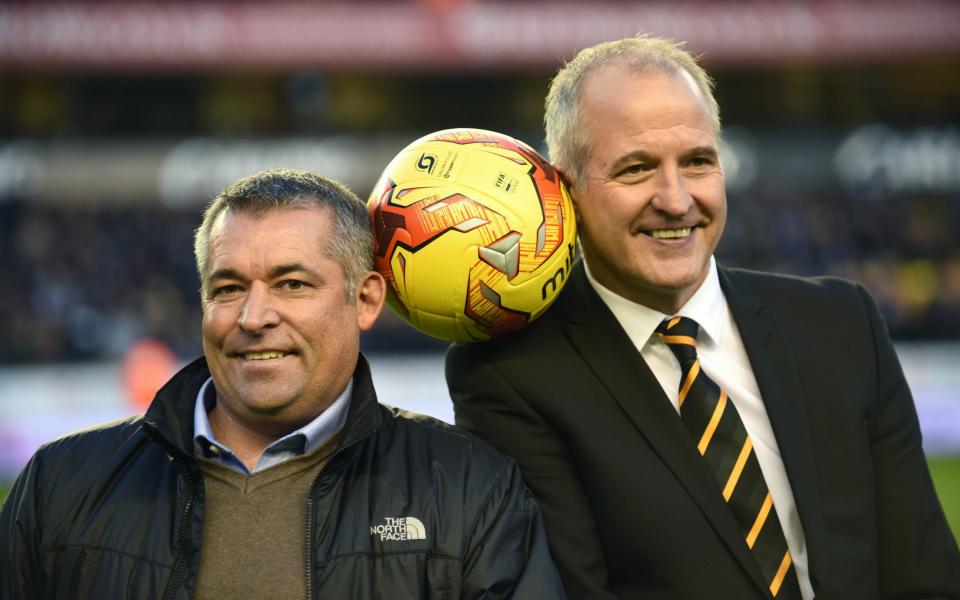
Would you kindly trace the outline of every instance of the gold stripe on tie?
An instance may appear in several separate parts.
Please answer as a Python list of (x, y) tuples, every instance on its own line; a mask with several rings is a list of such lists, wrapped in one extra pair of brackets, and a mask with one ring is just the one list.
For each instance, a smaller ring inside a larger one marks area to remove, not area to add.
[(769, 514), (772, 503), (772, 497), (768, 491), (763, 503), (759, 511), (755, 521), (746, 539), (748, 547), (752, 549), (761, 530)]
[(678, 316), (676, 316), (672, 319), (671, 319), (667, 325), (667, 329), (671, 329), (680, 321), (682, 317)]
[(734, 490), (752, 449), (752, 443), (749, 436), (745, 441), (732, 471), (724, 488), (723, 493), (724, 500), (728, 501)]
[(696, 341), (693, 337), (678, 335), (666, 335), (660, 334), (661, 339), (668, 344), (681, 344), (696, 347)]
[(711, 419), (706, 428), (698, 444), (698, 449), (701, 455), (705, 454), (714, 433), (723, 415), (727, 402), (727, 395), (725, 391), (721, 390), (720, 396)]
[(700, 369), (700, 364), (698, 358), (691, 367), (685, 382), (679, 393), (678, 400), (678, 406), (682, 407), (688, 393), (699, 373)]
[(770, 592), (774, 597), (777, 595), (789, 569), (792, 563), (792, 559), (789, 550), (785, 554), (781, 563), (770, 585)]

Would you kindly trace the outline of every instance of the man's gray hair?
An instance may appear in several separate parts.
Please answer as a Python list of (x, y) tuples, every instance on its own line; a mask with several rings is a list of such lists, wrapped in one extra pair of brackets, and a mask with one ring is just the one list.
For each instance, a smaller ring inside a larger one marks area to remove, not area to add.
[(570, 177), (575, 187), (582, 187), (588, 147), (581, 128), (582, 113), (580, 104), (583, 85), (589, 74), (605, 66), (616, 64), (637, 72), (687, 73), (702, 93), (710, 110), (716, 136), (720, 136), (720, 123), (719, 108), (713, 94), (713, 81), (692, 55), (681, 44), (668, 39), (641, 35), (599, 44), (582, 50), (560, 69), (551, 83), (546, 100), (544, 120), (547, 144), (551, 160), (559, 169)]
[(363, 276), (372, 269), (373, 239), (369, 215), (363, 201), (347, 188), (338, 182), (308, 171), (295, 169), (272, 169), (248, 176), (230, 185), (213, 199), (204, 212), (201, 224), (194, 234), (194, 250), (197, 269), (201, 283), (201, 298), (206, 302), (206, 282), (210, 236), (215, 222), (226, 211), (236, 214), (249, 214), (259, 216), (273, 210), (316, 207), (330, 210), (334, 220), (333, 235), (322, 241), (324, 250), (342, 268), (346, 283), (345, 292), (349, 303), (354, 303), (356, 289)]

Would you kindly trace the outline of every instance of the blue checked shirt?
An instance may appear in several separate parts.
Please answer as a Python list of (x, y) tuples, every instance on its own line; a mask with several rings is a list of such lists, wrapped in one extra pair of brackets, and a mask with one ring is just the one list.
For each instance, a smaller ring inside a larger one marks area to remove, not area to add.
[(228, 448), (216, 440), (209, 421), (208, 412), (216, 403), (216, 391), (212, 378), (208, 378), (199, 391), (195, 404), (194, 421), (194, 443), (197, 454), (217, 461), (234, 470), (248, 475), (268, 468), (309, 452), (323, 444), (345, 424), (352, 388), (352, 379), (346, 388), (332, 404), (310, 423), (278, 439), (267, 446), (253, 469), (249, 470), (243, 462)]

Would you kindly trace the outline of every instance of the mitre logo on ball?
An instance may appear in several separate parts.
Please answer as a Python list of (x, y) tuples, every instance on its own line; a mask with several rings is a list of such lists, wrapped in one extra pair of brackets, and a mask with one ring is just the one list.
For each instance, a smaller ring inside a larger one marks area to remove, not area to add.
[(388, 283), (388, 304), (404, 320), (425, 334), (451, 341), (485, 341), (522, 328), (542, 314), (556, 298), (568, 278), (575, 251), (575, 222), (571, 200), (559, 174), (540, 154), (526, 144), (500, 133), (476, 129), (451, 129), (430, 134), (411, 143), (390, 162), (367, 201), (374, 229), (374, 265)]

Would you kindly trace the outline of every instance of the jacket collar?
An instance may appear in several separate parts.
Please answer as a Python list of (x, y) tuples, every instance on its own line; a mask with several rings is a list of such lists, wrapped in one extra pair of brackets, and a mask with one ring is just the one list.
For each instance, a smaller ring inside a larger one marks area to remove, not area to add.
[[(202, 385), (211, 376), (205, 360), (202, 356), (193, 361), (178, 372), (159, 390), (144, 416), (144, 427), (173, 454), (192, 456), (194, 432), (193, 413), (197, 396)], [(340, 446), (346, 446), (367, 435), (379, 426), (382, 421), (367, 359), (360, 353), (353, 377), (353, 390), (346, 422), (340, 437)]]
[(177, 373), (158, 391), (144, 416), (144, 427), (163, 443), (171, 453), (193, 455), (193, 414), (196, 398), (202, 385), (211, 376), (205, 360), (201, 357), (188, 364)]
[(346, 447), (359, 441), (381, 426), (383, 422), (383, 414), (380, 410), (371, 375), (369, 364), (363, 353), (359, 354), (353, 378), (353, 391), (348, 415), (340, 439), (338, 448)]

